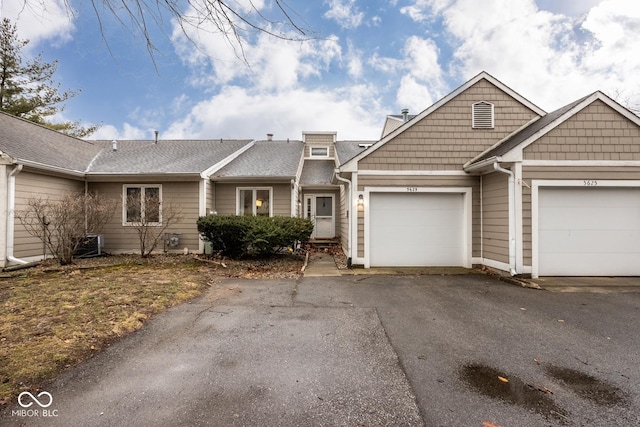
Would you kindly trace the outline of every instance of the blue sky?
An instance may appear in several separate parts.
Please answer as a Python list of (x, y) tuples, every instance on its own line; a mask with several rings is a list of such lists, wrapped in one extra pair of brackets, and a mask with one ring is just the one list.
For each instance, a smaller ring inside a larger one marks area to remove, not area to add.
[[(286, 42), (263, 34), (243, 33), (243, 46), (249, 67), (241, 61), (223, 36), (188, 28), (194, 46), (168, 17), (150, 31), (158, 48), (154, 63), (140, 34), (129, 32), (108, 15), (103, 21), (104, 40), (89, 0), (70, 0), (72, 15), (64, 8), (64, 0), (0, 0), (2, 16), (16, 21), (20, 37), (31, 40), (26, 56), (42, 52), (46, 60), (59, 60), (57, 79), (64, 89), (82, 89), (80, 94), (67, 102), (61, 118), (103, 125), (92, 139), (151, 139), (156, 129), (162, 138), (264, 138), (272, 132), (276, 139), (300, 139), (303, 131), (337, 131), (339, 139), (378, 139), (386, 114), (399, 114), (403, 107), (416, 114), (481, 71), (486, 71), (548, 112), (599, 89), (626, 105), (640, 107), (640, 2), (633, 0), (345, 0), (287, 1), (298, 24), (311, 31), (312, 39), (304, 42)], [(271, 0), (252, 0), (265, 16), (281, 19)], [(242, 11), (250, 0), (231, 1)], [(274, 25), (273, 30), (290, 31)]]

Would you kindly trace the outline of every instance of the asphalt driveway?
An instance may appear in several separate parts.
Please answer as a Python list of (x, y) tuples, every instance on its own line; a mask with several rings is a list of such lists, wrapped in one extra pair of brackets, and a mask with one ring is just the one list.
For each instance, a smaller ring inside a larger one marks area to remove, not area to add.
[(309, 277), (299, 280), (262, 281), (229, 279), (194, 302), (177, 307), (151, 320), (141, 331), (121, 341), (78, 368), (69, 371), (47, 389), (54, 401), (45, 409), (34, 402), (30, 416), (17, 406), (5, 410), (0, 421), (1, 425), (127, 426), (226, 425), (267, 426), (327, 425), (528, 426), (553, 425), (640, 425), (640, 294), (636, 292), (560, 293), (520, 288), (481, 274), (454, 276), (382, 276)]

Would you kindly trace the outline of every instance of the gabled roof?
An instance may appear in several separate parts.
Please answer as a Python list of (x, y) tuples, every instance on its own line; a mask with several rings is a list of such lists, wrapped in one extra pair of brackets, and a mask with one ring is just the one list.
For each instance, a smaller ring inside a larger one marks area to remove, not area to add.
[(368, 141), (364, 140), (362, 141), (336, 141), (335, 146), (337, 161), (339, 165), (344, 163), (363, 151), (367, 148), (375, 143), (377, 141)]
[(353, 158), (341, 166), (341, 170), (355, 170), (355, 165), (357, 162), (395, 138), (396, 136), (420, 121), (462, 93), (482, 80), (486, 80), (539, 115), (544, 116), (546, 112), (486, 72), (483, 71), (450, 93), (446, 96), (435, 103), (385, 136), (371, 147)]
[(4, 113), (0, 112), (0, 152), (4, 153), (19, 163), (39, 167), (45, 167), (75, 174), (83, 174), (92, 160), (100, 151), (101, 147), (93, 143), (72, 137), (26, 120)]
[(595, 101), (599, 99), (635, 123), (640, 126), (640, 118), (627, 109), (616, 102), (600, 91), (597, 91), (556, 110), (542, 117), (537, 120), (503, 139), (495, 145), (468, 162), (464, 166), (465, 170), (477, 168), (480, 165), (492, 159), (500, 159), (500, 161), (509, 161), (509, 159), (502, 159), (502, 157), (507, 155), (516, 149), (522, 150), (579, 112)]
[[(383, 127), (381, 138), (385, 137), (388, 134), (399, 127), (404, 123), (405, 123), (405, 119), (404, 115), (388, 115), (385, 120), (385, 123)], [(409, 113), (406, 117), (407, 117), (407, 121), (411, 120), (417, 116)]]
[(113, 141), (100, 140), (93, 142), (102, 149), (102, 150), (88, 168), (88, 174), (199, 174), (251, 143), (251, 140), (223, 140), (159, 140), (157, 144), (154, 140), (116, 140), (117, 150), (112, 150)]
[(332, 183), (333, 174), (335, 169), (335, 164), (334, 160), (305, 160), (300, 180), (300, 184), (304, 186), (323, 185), (328, 185)]
[(300, 141), (295, 141), (258, 141), (241, 155), (219, 170), (212, 173), (211, 178), (225, 179), (244, 178), (295, 178), (303, 152), (304, 144)]

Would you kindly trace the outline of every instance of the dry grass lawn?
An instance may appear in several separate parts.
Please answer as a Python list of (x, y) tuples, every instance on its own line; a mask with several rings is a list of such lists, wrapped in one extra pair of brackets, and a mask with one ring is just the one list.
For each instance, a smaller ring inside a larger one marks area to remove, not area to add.
[(227, 261), (223, 265), (213, 262), (204, 262), (190, 256), (170, 257), (160, 257), (144, 260), (134, 257), (113, 257), (97, 259), (62, 268), (53, 265), (15, 272), (0, 278), (0, 405), (10, 403), (23, 390), (36, 391), (53, 379), (60, 371), (85, 360), (116, 339), (137, 330), (154, 314), (198, 296), (207, 286), (216, 286), (216, 277), (292, 277), (298, 275), (303, 261), (293, 258), (284, 258), (274, 261), (235, 262)]

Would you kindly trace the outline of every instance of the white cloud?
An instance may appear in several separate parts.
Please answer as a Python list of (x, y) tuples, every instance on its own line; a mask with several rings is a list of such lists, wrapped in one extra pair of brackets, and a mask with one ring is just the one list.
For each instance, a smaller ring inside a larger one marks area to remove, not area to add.
[(588, 13), (591, 9), (603, 0), (588, 0), (570, 1), (548, 0), (536, 0), (536, 2), (541, 9), (547, 10), (556, 13), (558, 13), (569, 16), (579, 16)]
[(330, 65), (332, 61), (341, 57), (341, 48), (336, 37), (331, 36), (324, 39), (295, 42), (296, 33), (284, 33), (285, 37), (290, 36), (290, 40), (285, 40), (263, 32), (258, 34), (251, 40), (244, 38), (237, 39), (224, 36), (205, 26), (198, 28), (186, 27), (187, 35), (185, 35), (182, 28), (175, 24), (172, 39), (178, 55), (186, 65), (190, 66), (193, 72), (191, 83), (195, 86), (209, 86), (230, 84), (240, 79), (246, 79), (261, 89), (288, 88), (296, 86), (301, 80), (313, 76), (317, 76)]
[(256, 92), (237, 86), (227, 86), (219, 94), (197, 104), (186, 117), (173, 123), (163, 134), (168, 138), (255, 138), (259, 139), (269, 133), (273, 133), (276, 139), (300, 139), (302, 130), (337, 131), (339, 139), (375, 139), (379, 134), (381, 124), (378, 119), (384, 116), (376, 100), (375, 93), (370, 87), (360, 86), (329, 91), (318, 90), (294, 89), (270, 93)]
[(353, 29), (360, 26), (364, 17), (364, 13), (355, 6), (355, 0), (326, 0), (325, 3), (329, 5), (329, 9), (324, 16), (335, 21), (344, 28)]
[(414, 111), (420, 111), (426, 108), (434, 101), (446, 93), (447, 87), (439, 60), (440, 50), (434, 40), (411, 36), (406, 40), (402, 50), (401, 58), (380, 57), (376, 52), (367, 62), (375, 69), (387, 74), (398, 83), (396, 94), (396, 104), (402, 108), (409, 108)]
[[(543, 108), (552, 110), (599, 89), (614, 94), (629, 88), (640, 88), (640, 56), (629, 53), (640, 51), (640, 6), (623, 0), (603, 0), (586, 15), (576, 17), (540, 10), (532, 0), (488, 0), (482, 3), (472, 0), (458, 0), (442, 11), (446, 33), (452, 36), (449, 40), (453, 47), (452, 73), (459, 76), (458, 82), (486, 70)], [(634, 100), (632, 95), (630, 102), (638, 104), (637, 92)]]
[(400, 9), (400, 12), (408, 16), (413, 20), (417, 22), (423, 22), (432, 20), (454, 1), (452, 0), (414, 0), (412, 4), (405, 6)]
[(94, 140), (110, 140), (117, 139), (115, 140), (144, 139), (151, 139), (153, 134), (153, 129), (149, 129), (145, 130), (125, 122), (120, 130), (116, 126), (109, 124), (103, 125), (87, 139)]
[(0, 1), (0, 17), (9, 19), (17, 25), (18, 38), (30, 40), (30, 44), (26, 46), (28, 50), (37, 50), (37, 44), (46, 40), (54, 45), (70, 41), (74, 30), (72, 19), (72, 11), (68, 9), (66, 0), (30, 1), (24, 1), (12, 0), (10, 1)]

